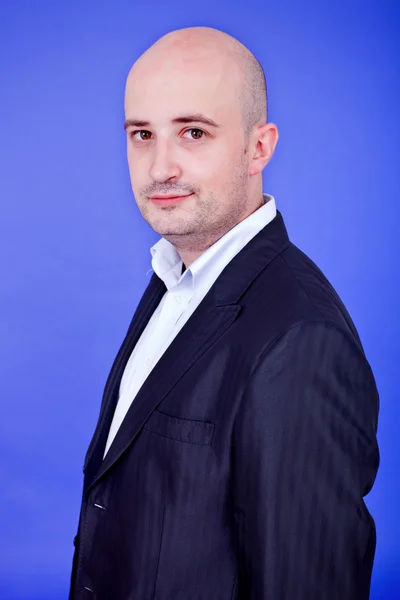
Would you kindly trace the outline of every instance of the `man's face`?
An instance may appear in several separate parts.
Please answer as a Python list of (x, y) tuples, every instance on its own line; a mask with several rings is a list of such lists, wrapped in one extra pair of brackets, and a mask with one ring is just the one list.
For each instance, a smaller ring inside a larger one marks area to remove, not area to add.
[[(168, 61), (155, 61), (137, 65), (128, 78), (125, 103), (128, 161), (133, 192), (141, 214), (154, 230), (172, 242), (195, 249), (212, 243), (247, 215), (248, 189), (248, 163), (241, 111), (237, 90), (237, 75), (224, 73), (224, 60), (203, 58), (189, 61), (175, 58)], [(167, 203), (157, 202), (157, 196), (174, 196), (187, 196), (180, 200)]]

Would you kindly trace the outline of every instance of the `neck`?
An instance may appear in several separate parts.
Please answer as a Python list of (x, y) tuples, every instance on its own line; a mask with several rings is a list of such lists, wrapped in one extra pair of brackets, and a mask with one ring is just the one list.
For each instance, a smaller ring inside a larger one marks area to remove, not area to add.
[(206, 236), (197, 236), (196, 243), (191, 245), (181, 244), (182, 240), (177, 239), (175, 244), (175, 240), (170, 239), (171, 243), (173, 243), (184, 264), (184, 269), (186, 269), (204, 252), (215, 243), (229, 231), (239, 223), (243, 221), (261, 207), (264, 203), (264, 199), (261, 194), (261, 199), (256, 206), (244, 213), (244, 214), (238, 221), (234, 223), (227, 229), (225, 229), (214, 232), (214, 236), (210, 238), (210, 234), (208, 231)]

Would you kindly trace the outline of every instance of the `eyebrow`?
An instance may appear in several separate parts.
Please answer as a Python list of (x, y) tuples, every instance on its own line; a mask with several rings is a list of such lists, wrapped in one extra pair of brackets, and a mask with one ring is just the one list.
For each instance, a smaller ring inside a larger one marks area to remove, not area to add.
[[(172, 124), (175, 124), (201, 123), (216, 128), (221, 127), (216, 122), (209, 118), (201, 114), (197, 113), (195, 114), (191, 114), (178, 117), (172, 120)], [(128, 127), (147, 127), (152, 124), (148, 121), (133, 119), (129, 119), (125, 121), (124, 126), (125, 131)]]

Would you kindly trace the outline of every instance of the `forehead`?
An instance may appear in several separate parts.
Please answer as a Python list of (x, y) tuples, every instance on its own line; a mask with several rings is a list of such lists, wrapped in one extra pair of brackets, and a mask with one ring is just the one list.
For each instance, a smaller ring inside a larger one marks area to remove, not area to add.
[(127, 118), (142, 118), (148, 120), (161, 120), (173, 118), (178, 114), (199, 113), (206, 113), (211, 118), (221, 123), (228, 122), (239, 115), (238, 89), (239, 81), (238, 72), (225, 57), (205, 56), (200, 57), (180, 58), (159, 61), (155, 60), (146, 61), (134, 67), (128, 77), (125, 98), (125, 110)]

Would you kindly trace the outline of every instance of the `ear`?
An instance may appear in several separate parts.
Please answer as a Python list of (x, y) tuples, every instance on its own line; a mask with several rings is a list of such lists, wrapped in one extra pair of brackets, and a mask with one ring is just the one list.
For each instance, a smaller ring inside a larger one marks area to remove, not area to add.
[(251, 135), (251, 138), (249, 146), (250, 150), (249, 167), (249, 175), (255, 175), (262, 172), (262, 171), (273, 155), (279, 136), (277, 127), (272, 123), (267, 123), (257, 127)]

